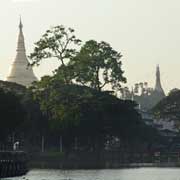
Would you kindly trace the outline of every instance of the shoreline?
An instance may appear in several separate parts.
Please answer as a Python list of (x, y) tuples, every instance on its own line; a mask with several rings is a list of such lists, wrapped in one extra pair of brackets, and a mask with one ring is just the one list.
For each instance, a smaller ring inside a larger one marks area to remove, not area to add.
[(49, 152), (45, 153), (41, 153), (31, 154), (29, 160), (29, 168), (37, 168), (42, 169), (46, 168), (51, 169), (109, 169), (128, 168), (132, 168), (155, 167), (180, 167), (180, 160), (179, 153), (177, 154), (172, 153), (166, 154), (162, 154), (162, 152), (160, 156), (154, 156), (153, 154), (131, 153), (113, 152), (109, 152), (101, 153), (100, 155), (96, 153), (81, 153), (73, 152), (68, 154), (56, 153), (52, 153)]
[(121, 164), (104, 164), (106, 165), (101, 167), (93, 166), (95, 167), (91, 166), (82, 167), (84, 166), (79, 166), (79, 164), (72, 164), (68, 167), (69, 166), (63, 166), (63, 164), (62, 163), (56, 164), (58, 163), (53, 164), (49, 164), (46, 162), (30, 162), (29, 164), (29, 168), (32, 169), (57, 169), (66, 170), (91, 170), (111, 169), (125, 169), (142, 168), (180, 168), (180, 163), (173, 162), (167, 163), (139, 163)]

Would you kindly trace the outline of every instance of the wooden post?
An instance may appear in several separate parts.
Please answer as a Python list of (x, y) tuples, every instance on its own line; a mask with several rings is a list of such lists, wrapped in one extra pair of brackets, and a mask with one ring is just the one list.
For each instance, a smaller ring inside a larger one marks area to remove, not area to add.
[(44, 153), (44, 136), (42, 136), (41, 147), (41, 152)]

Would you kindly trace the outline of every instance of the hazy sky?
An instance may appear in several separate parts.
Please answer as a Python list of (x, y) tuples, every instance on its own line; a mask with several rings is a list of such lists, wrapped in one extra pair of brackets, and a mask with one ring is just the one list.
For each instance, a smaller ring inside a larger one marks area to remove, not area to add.
[[(166, 92), (175, 87), (180, 88), (180, 14), (180, 0), (92, 0), (0, 0), (0, 20), (1, 24), (0, 33), (0, 79), (5, 79), (9, 72), (10, 66), (14, 59), (16, 52), (16, 46), (18, 31), (19, 15), (21, 14), (24, 26), (24, 31), (26, 43), (27, 54), (32, 52), (34, 42), (38, 40), (47, 29), (52, 26), (61, 24), (72, 27), (76, 30), (76, 36), (84, 41), (94, 39), (99, 41), (103, 40), (110, 43), (112, 47), (123, 54), (123, 68), (125, 71), (125, 75), (128, 79), (128, 86), (132, 86), (134, 83), (148, 81), (150, 86), (154, 86), (155, 76), (155, 68), (157, 64), (160, 64), (163, 86)], [(44, 63), (39, 67), (34, 70), (38, 77), (49, 73), (57, 66), (57, 62), (50, 62)]]

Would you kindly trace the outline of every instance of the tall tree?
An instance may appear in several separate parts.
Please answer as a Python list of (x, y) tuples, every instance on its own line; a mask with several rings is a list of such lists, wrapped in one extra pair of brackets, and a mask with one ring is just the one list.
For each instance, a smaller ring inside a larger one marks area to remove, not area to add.
[(122, 65), (121, 59), (122, 55), (118, 52), (113, 49), (109, 44), (105, 42), (101, 42), (99, 43), (93, 40), (89, 40), (91, 41), (87, 41), (81, 49), (79, 53), (70, 61), (69, 65), (74, 67), (74, 71), (75, 75), (74, 75), (76, 82), (80, 83), (80, 84), (88, 86), (100, 91), (106, 86), (109, 85), (114, 90), (119, 90), (122, 82), (125, 83), (126, 79), (123, 75), (123, 71), (121, 67)]
[(77, 39), (75, 35), (74, 34), (74, 29), (70, 28), (65, 28), (65, 27), (61, 25), (62, 26), (56, 26), (46, 31), (46, 32), (41, 38), (38, 42), (35, 43), (35, 45), (34, 52), (30, 54), (31, 63), (32, 67), (34, 65), (39, 65), (42, 60), (45, 59), (54, 58), (60, 61), (61, 64), (58, 70), (59, 71), (60, 71), (62, 80), (66, 83), (70, 82), (70, 78), (68, 78), (68, 74), (66, 66), (69, 60), (75, 56), (77, 52), (75, 48), (75, 46), (76, 46), (80, 45), (81, 41), (82, 40)]

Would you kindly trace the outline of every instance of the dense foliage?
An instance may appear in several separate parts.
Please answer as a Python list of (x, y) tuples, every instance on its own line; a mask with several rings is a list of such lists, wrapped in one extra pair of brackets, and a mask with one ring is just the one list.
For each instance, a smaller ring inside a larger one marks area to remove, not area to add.
[(116, 97), (108, 92), (100, 92), (94, 89), (83, 86), (75, 85), (69, 85), (58, 83), (58, 81), (51, 77), (45, 77), (39, 82), (34, 84), (31, 89), (34, 93), (34, 97), (40, 104), (41, 111), (47, 116), (49, 127), (49, 133), (58, 136), (62, 136), (64, 140), (66, 148), (72, 148), (76, 137), (76, 139), (81, 147), (88, 147), (88, 149), (95, 149), (104, 148), (107, 142), (117, 138), (123, 142), (127, 142), (132, 143), (133, 141), (140, 142), (150, 141), (158, 134), (152, 129), (147, 127), (142, 120), (140, 115), (137, 111), (135, 102), (131, 101), (127, 101), (121, 100)]
[(62, 26), (57, 26), (52, 28), (45, 33), (38, 42), (35, 43), (35, 45), (34, 52), (30, 54), (31, 64), (32, 65), (39, 65), (42, 60), (49, 59), (57, 59), (60, 63), (59, 69), (58, 70), (60, 74), (60, 78), (62, 82), (67, 83), (71, 83), (72, 77), (71, 79), (69, 67), (67, 69), (67, 64), (71, 58), (75, 57), (77, 53), (77, 51), (75, 47), (80, 45), (81, 41), (74, 35), (74, 29), (70, 28), (65, 28), (65, 27), (61, 25)]
[(114, 90), (120, 90), (121, 86), (120, 82), (126, 82), (126, 78), (124, 77), (123, 76), (123, 72), (121, 68), (122, 64), (121, 59), (122, 55), (113, 49), (109, 44), (105, 42), (101, 42), (99, 43), (93, 40), (90, 40), (85, 43), (82, 47), (80, 51), (70, 62), (70, 67), (73, 67), (74, 73), (74, 79), (79, 83), (93, 88), (99, 91), (100, 91), (109, 84), (109, 88), (111, 88)]
[(171, 117), (171, 119), (178, 120), (180, 119), (180, 90), (176, 89), (173, 89), (166, 98), (165, 98), (153, 108), (153, 110), (157, 116), (161, 118), (162, 117)]
[(12, 93), (10, 92), (6, 92), (2, 89), (0, 89), (0, 112), (1, 116), (0, 121), (0, 139), (2, 140), (9, 135), (15, 131), (18, 126), (24, 121), (25, 113), (24, 109), (21, 104), (19, 98)]
[[(74, 47), (80, 45), (80, 40), (75, 37), (73, 28), (66, 29), (62, 26), (57, 26), (45, 32), (42, 37), (35, 45), (34, 51), (30, 56), (32, 65), (39, 65), (42, 60), (47, 59), (58, 59), (60, 63), (53, 76), (45, 76), (38, 82), (34, 82), (28, 90), (11, 83), (5, 87), (12, 86), (17, 88), (10, 88), (14, 94), (18, 94), (18, 98), (10, 92), (0, 92), (1, 106), (0, 110), (3, 118), (1, 120), (1, 134), (9, 135), (16, 128), (16, 138), (23, 140), (26, 148), (31, 151), (39, 151), (43, 146), (56, 148), (60, 143), (66, 151), (72, 150), (77, 147), (81, 150), (93, 150), (98, 151), (107, 148), (113, 148), (114, 145), (119, 148), (124, 148), (133, 149), (133, 143), (137, 149), (142, 145), (155, 142), (158, 135), (154, 129), (146, 126), (136, 108), (136, 103), (132, 101), (125, 101), (117, 98), (114, 94), (121, 89), (121, 83), (125, 83), (126, 79), (123, 75), (122, 64), (121, 59), (122, 55), (111, 47), (108, 43), (104, 42), (99, 43), (93, 40), (87, 41), (79, 50)], [(110, 91), (105, 91), (105, 86), (108, 86)]]
[[(119, 99), (107, 91), (105, 92), (101, 92), (94, 89), (83, 86), (62, 84), (53, 77), (46, 76), (42, 78), (42, 80), (36, 83), (29, 89), (18, 95), (18, 99), (13, 93), (3, 93), (1, 98), (2, 102), (7, 102), (2, 104), (2, 114), (6, 113), (6, 119), (1, 119), (1, 124), (7, 122), (7, 127), (3, 126), (6, 136), (14, 132), (16, 134), (15, 138), (24, 141), (24, 147), (31, 151), (39, 151), (41, 148), (41, 140), (43, 135), (45, 139), (46, 149), (52, 147), (58, 150), (59, 148), (59, 138), (63, 138), (63, 149), (70, 150), (74, 149), (75, 141), (80, 149), (97, 150), (104, 149), (108, 143), (112, 149), (114, 143), (121, 145), (119, 148), (126, 147), (132, 148), (132, 145), (139, 149), (144, 144), (152, 144), (157, 141), (157, 132), (153, 129), (145, 125), (136, 109), (136, 104), (132, 101), (124, 101)], [(14, 112), (19, 114), (17, 119), (13, 113), (8, 114), (11, 108), (12, 107), (14, 111), (14, 106), (20, 110)], [(13, 101), (7, 101), (13, 97), (16, 97)], [(22, 105), (24, 110), (21, 112)]]
[(121, 67), (122, 65), (121, 59), (122, 55), (118, 52), (113, 49), (109, 44), (103, 41), (99, 43), (94, 40), (87, 41), (79, 50), (75, 47), (81, 44), (81, 40), (77, 39), (72, 28), (67, 29), (63, 26), (56, 26), (46, 32), (39, 41), (35, 43), (34, 51), (30, 56), (31, 61), (31, 65), (39, 65), (42, 60), (47, 59), (52, 59), (56, 58), (61, 62), (59, 66), (55, 72), (57, 79), (63, 83), (67, 84), (78, 83), (82, 85), (88, 86), (97, 90), (100, 91), (106, 86), (107, 86), (113, 90), (120, 91), (121, 87), (121, 83), (125, 83), (126, 79), (123, 75), (124, 72)]

